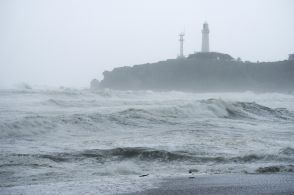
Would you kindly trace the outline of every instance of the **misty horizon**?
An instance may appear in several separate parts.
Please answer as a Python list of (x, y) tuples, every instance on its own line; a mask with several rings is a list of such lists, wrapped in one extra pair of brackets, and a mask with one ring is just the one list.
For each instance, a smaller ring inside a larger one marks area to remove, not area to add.
[(212, 1), (139, 1), (85, 1), (0, 1), (0, 8), (0, 70), (0, 87), (10, 87), (20, 83), (26, 83), (30, 85), (88, 87), (91, 79), (95, 78), (102, 79), (102, 72), (118, 67), (149, 63), (176, 58), (179, 53), (178, 33), (185, 31), (184, 53), (186, 56), (200, 50), (201, 46), (201, 30), (203, 22), (208, 21), (210, 28), (210, 41), (211, 51), (227, 53), (235, 58), (240, 57), (245, 61), (278, 61), (287, 59), (289, 54), (294, 52), (294, 40), (293, 35), (294, 27), (292, 7), (294, 3), (288, 0), (280, 1), (248, 1), (244, 2), (228, 0), (220, 2)]

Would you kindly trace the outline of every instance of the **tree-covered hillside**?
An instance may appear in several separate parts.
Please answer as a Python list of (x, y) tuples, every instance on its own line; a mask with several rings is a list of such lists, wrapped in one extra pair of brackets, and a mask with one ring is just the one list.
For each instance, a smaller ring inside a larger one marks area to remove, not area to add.
[(107, 88), (123, 90), (169, 90), (192, 91), (243, 91), (247, 90), (258, 91), (294, 91), (294, 61), (265, 62), (261, 63), (241, 62), (243, 61), (233, 59), (230, 55), (212, 52), (208, 53), (199, 53), (193, 54), (186, 58), (182, 59), (175, 59), (149, 64), (136, 65), (132, 67), (124, 67), (116, 68), (111, 71), (107, 71), (103, 72), (104, 78), (99, 84), (99, 88)]

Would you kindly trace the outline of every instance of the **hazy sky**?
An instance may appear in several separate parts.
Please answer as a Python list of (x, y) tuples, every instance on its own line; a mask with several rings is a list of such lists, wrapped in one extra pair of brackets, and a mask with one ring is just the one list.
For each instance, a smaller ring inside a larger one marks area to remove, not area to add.
[(102, 79), (102, 71), (111, 70), (115, 67), (153, 62), (177, 57), (179, 50), (178, 32), (186, 31), (184, 49), (186, 55), (200, 50), (202, 22), (208, 21), (210, 29), (210, 47), (212, 51), (228, 53), (235, 57), (240, 57), (244, 60), (257, 61), (273, 61), (286, 59), (289, 53), (294, 53), (294, 0), (207, 0), (203, 1), (191, 0), (0, 0), (0, 87), (12, 86), (16, 83), (23, 82), (34, 85), (63, 86), (88, 86), (91, 79), (95, 78)]

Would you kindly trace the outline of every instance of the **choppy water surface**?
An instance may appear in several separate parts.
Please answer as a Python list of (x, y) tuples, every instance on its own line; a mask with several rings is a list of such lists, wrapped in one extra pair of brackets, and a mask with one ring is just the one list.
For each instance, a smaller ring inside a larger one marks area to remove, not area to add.
[[(79, 194), (88, 192), (105, 193), (129, 192), (150, 187), (157, 184), (159, 179), (167, 177), (189, 176), (188, 170), (192, 170), (192, 174), (247, 173), (294, 172), (294, 95), (276, 94), (272, 93), (264, 94), (255, 94), (250, 92), (240, 93), (221, 93), (203, 94), (178, 92), (126, 91), (114, 91), (108, 90), (92, 92), (85, 90), (60, 89), (56, 90), (0, 90), (0, 193), (21, 193), (25, 194), (38, 193), (46, 194), (63, 193)], [(150, 174), (146, 177), (138, 177), (144, 174)]]

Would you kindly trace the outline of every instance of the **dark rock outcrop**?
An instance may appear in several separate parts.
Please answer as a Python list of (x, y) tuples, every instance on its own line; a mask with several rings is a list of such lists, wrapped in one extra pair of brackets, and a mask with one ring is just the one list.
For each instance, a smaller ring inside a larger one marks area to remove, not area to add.
[(98, 90), (99, 89), (99, 85), (100, 83), (97, 79), (93, 79), (90, 84), (90, 89), (93, 90)]

